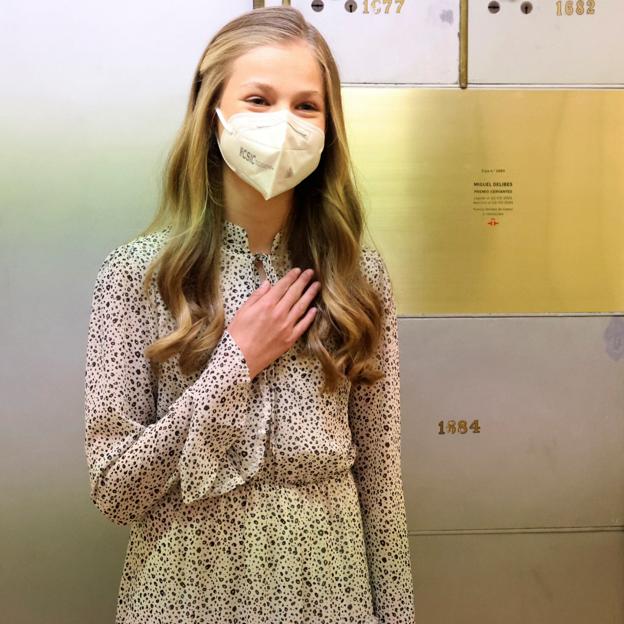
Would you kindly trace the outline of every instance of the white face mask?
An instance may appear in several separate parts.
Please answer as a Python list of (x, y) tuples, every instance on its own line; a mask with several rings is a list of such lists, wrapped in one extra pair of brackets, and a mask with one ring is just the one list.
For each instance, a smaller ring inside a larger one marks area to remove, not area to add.
[(221, 110), (217, 107), (216, 112), (224, 127), (224, 131), (220, 140), (217, 132), (217, 141), (223, 158), (229, 167), (241, 178), (260, 192), (263, 196), (267, 200), (295, 186), (309, 175), (317, 168), (325, 142), (325, 134), (319, 127), (299, 118), (286, 109), (270, 112), (243, 112), (234, 114), (226, 121)]

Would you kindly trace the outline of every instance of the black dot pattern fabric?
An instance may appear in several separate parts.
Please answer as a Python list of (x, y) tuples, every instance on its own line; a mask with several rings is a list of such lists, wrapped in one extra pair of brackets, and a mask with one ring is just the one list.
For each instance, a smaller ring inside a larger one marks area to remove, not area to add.
[[(395, 304), (387, 267), (376, 249), (363, 247), (361, 261), (366, 276), (385, 298), (384, 334), (375, 357), (387, 376), (369, 387), (344, 380), (335, 394), (321, 395), (323, 376), (319, 361), (303, 355), (301, 340), (251, 380), (244, 355), (226, 328), (204, 369), (189, 376), (181, 374), (177, 354), (162, 365), (159, 380), (142, 352), (152, 341), (175, 330), (177, 325), (161, 298), (154, 278), (151, 285), (153, 302), (141, 293), (146, 268), (168, 239), (168, 228), (136, 239), (111, 251), (100, 266), (94, 288), (87, 340), (85, 384), (85, 449), (93, 504), (113, 523), (129, 527), (130, 533), (119, 589), (115, 624), (413, 624), (414, 618), (413, 590), (400, 459), (399, 355)], [(245, 228), (228, 220), (224, 222), (220, 278), (227, 326), (240, 306), (262, 282), (257, 260), (273, 285), (292, 267), (281, 231), (276, 234), (269, 253), (251, 253)]]

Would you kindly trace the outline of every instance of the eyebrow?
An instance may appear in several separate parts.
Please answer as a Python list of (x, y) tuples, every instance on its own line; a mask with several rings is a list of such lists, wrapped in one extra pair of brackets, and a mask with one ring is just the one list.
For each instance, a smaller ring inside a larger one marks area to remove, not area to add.
[[(249, 86), (253, 86), (259, 88), (266, 89), (267, 91), (274, 92), (274, 88), (269, 84), (256, 81), (250, 81), (241, 84), (240, 87)], [(317, 90), (306, 90), (300, 92), (295, 95), (299, 96), (318, 95), (320, 96), (322, 94)]]

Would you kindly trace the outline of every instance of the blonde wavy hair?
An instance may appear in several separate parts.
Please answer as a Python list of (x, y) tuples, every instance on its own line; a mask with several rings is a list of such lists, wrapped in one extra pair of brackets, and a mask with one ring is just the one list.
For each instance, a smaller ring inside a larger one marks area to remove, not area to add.
[[(385, 375), (373, 367), (373, 358), (382, 330), (383, 300), (360, 270), (364, 216), (350, 161), (342, 108), (339, 72), (328, 45), (320, 33), (294, 8), (284, 6), (256, 9), (243, 14), (223, 26), (209, 42), (196, 68), (185, 117), (166, 160), (160, 205), (152, 221), (140, 235), (147, 235), (170, 227), (170, 239), (148, 268), (143, 286), (148, 297), (154, 271), (158, 270), (157, 283), (162, 299), (176, 321), (176, 330), (147, 346), (145, 354), (159, 375), (159, 365), (178, 352), (180, 369), (186, 376), (204, 367), (225, 329), (225, 316), (219, 281), (221, 239), (225, 216), (222, 182), (223, 161), (216, 140), (217, 128), (215, 110), (235, 59), (257, 46), (283, 44), (299, 40), (307, 42), (321, 66), (325, 88), (326, 142), (318, 168), (294, 188), (294, 207), (283, 229), (293, 266), (313, 269), (322, 286), (314, 305), (318, 308), (313, 321), (299, 339), (304, 341), (304, 355), (319, 358), (325, 377), (322, 392), (335, 391), (339, 378), (370, 384)], [(336, 349), (327, 349), (331, 341)]]

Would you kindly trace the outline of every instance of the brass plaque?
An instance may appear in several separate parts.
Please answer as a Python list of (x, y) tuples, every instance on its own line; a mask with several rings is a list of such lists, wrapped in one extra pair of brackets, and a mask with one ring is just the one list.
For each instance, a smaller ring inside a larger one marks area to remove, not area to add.
[(569, 313), (616, 312), (624, 309), (624, 92), (615, 90), (589, 90), (449, 89), (342, 87), (350, 149), (368, 217), (369, 235), (385, 257), (394, 283), (399, 315), (510, 313)]

